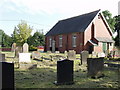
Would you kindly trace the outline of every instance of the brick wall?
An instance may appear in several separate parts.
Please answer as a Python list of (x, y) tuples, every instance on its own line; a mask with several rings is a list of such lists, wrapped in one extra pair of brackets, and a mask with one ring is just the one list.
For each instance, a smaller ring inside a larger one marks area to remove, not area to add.
[[(50, 50), (49, 43), (49, 38), (51, 37), (53, 37), (51, 38), (55, 40), (55, 44), (56, 50), (59, 50), (60, 52), (64, 52), (66, 49), (66, 51), (70, 50), (74, 50), (78, 53), (80, 53), (83, 49), (83, 44), (84, 44), (83, 40), (84, 36), (83, 38), (83, 33), (72, 33), (68, 34), (63, 34), (62, 37), (63, 38), (62, 41), (62, 47), (59, 47), (59, 35), (50, 36), (45, 38), (45, 43), (46, 43), (45, 47), (45, 51), (49, 51)], [(73, 47), (72, 44), (72, 35), (75, 34), (76, 34), (76, 38), (77, 36), (76, 41), (76, 47)]]

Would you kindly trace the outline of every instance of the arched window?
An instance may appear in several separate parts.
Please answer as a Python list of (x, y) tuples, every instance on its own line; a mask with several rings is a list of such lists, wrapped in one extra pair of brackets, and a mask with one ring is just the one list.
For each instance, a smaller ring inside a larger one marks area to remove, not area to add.
[(76, 37), (77, 39), (76, 34), (73, 34), (72, 37), (72, 46), (75, 47), (76, 47)]

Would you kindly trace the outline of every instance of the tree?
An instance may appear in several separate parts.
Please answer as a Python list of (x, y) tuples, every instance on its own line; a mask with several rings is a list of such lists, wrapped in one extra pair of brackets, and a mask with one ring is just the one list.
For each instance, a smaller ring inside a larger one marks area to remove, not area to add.
[[(28, 42), (29, 45), (33, 45), (35, 47), (40, 46), (44, 46), (45, 42), (44, 41), (45, 36), (41, 33), (37, 31), (37, 32), (34, 33), (34, 35), (29, 37)], [(32, 41), (32, 42), (31, 43), (31, 41)]]
[(9, 35), (5, 34), (3, 30), (0, 30), (2, 36), (1, 39), (2, 43), (2, 47), (11, 47), (13, 41), (11, 37)]
[(116, 21), (115, 23), (115, 17), (112, 18), (112, 14), (107, 10), (106, 10), (102, 12), (105, 18), (113, 32), (115, 31), (115, 25)]
[(20, 45), (20, 46), (24, 44), (26, 41), (27, 43), (27, 40), (31, 34), (32, 30), (33, 29), (29, 26), (28, 25), (25, 21), (20, 21), (22, 22), (18, 24), (17, 27), (14, 28), (13, 35), (12, 34), (13, 39), (15, 42), (16, 43), (18, 44), (16, 45)]
[(115, 29), (117, 32), (118, 33), (116, 37), (115, 38), (115, 46), (120, 46), (120, 15), (116, 16), (115, 15), (116, 24), (115, 25)]

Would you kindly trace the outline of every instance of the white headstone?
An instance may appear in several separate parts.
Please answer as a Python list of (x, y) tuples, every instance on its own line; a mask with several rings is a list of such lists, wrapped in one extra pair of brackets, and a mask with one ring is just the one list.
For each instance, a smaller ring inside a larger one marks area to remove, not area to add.
[(26, 43), (24, 43), (23, 46), (23, 53), (28, 53), (29, 45)]
[(19, 53), (19, 62), (31, 63), (29, 62), (31, 62), (30, 55), (31, 57), (31, 53)]
[(106, 56), (105, 53), (101, 52), (102, 53), (98, 53), (98, 57), (105, 57)]

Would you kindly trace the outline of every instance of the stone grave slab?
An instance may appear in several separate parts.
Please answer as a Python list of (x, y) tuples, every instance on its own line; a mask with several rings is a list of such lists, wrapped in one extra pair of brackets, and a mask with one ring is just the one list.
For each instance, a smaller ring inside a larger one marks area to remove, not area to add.
[(37, 64), (33, 64), (29, 63), (25, 64), (21, 63), (19, 65), (19, 69), (27, 70), (28, 69), (33, 69), (37, 68)]
[(41, 53), (37, 51), (33, 51), (32, 54), (32, 59), (40, 59), (41, 58), (40, 54)]

